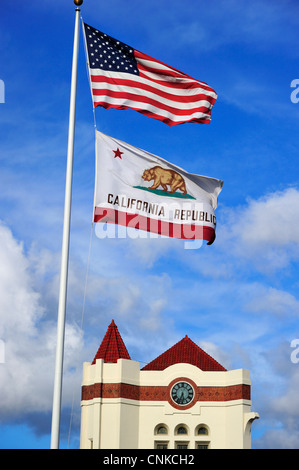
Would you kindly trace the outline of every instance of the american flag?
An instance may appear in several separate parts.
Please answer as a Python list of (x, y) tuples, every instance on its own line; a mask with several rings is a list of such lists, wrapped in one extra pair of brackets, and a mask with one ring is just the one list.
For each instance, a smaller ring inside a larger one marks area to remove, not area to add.
[(187, 122), (209, 123), (211, 119), (211, 110), (217, 98), (217, 94), (210, 86), (187, 75), (182, 72), (135, 49), (88, 25), (83, 23), (88, 56), (91, 87), (94, 107), (101, 106), (107, 109), (109, 108), (126, 109), (130, 108), (148, 116), (162, 121), (170, 126)]

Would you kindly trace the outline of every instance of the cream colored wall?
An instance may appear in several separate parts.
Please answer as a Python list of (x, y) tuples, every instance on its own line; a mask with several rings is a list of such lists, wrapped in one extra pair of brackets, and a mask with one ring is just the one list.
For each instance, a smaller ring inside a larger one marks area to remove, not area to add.
[[(195, 449), (196, 443), (203, 442), (209, 442), (209, 447), (217, 449), (228, 448), (240, 449), (245, 448), (243, 426), (244, 409), (250, 412), (250, 405), (244, 405), (242, 400), (239, 400), (234, 403), (230, 402), (224, 403), (206, 403), (200, 406), (195, 406), (183, 412), (180, 412), (172, 408), (172, 413), (165, 404), (153, 402), (144, 403), (140, 408), (139, 448), (153, 448), (153, 442), (157, 441), (161, 442), (165, 441), (169, 441), (169, 448), (175, 448), (175, 442), (180, 441), (187, 441), (190, 449)], [(154, 432), (157, 424), (165, 424), (168, 428), (168, 435), (155, 435)], [(188, 429), (188, 435), (175, 435), (175, 429), (182, 424), (186, 425)], [(209, 431), (208, 436), (200, 436), (195, 433), (200, 424), (207, 427)]]
[[(102, 449), (137, 448), (138, 444), (139, 410), (139, 405), (133, 400), (128, 406), (123, 399), (109, 399), (95, 398), (94, 400), (81, 401), (81, 429), (80, 448), (85, 449), (91, 448), (91, 441), (93, 449), (104, 448)], [(135, 385), (139, 384), (140, 362), (121, 359), (117, 364), (105, 363), (101, 360), (97, 360), (96, 364), (84, 363), (83, 368), (83, 378), (82, 385), (91, 385), (95, 383), (127, 383)]]
[[(97, 398), (97, 399), (82, 401), (81, 436), (81, 448), (90, 448), (92, 442), (94, 448), (116, 449), (121, 448), (136, 449), (137, 448), (150, 449), (154, 448), (154, 441), (169, 441), (169, 448), (174, 448), (176, 441), (188, 441), (190, 449), (195, 448), (196, 442), (205, 441), (210, 442), (210, 448), (250, 448), (250, 424), (258, 415), (251, 412), (251, 400), (234, 400), (227, 402), (201, 402), (184, 411), (176, 409), (166, 402), (128, 400), (123, 398), (107, 399)], [(205, 372), (190, 364), (175, 364), (162, 371), (140, 371), (140, 362), (122, 359), (115, 364), (104, 363), (98, 359), (95, 365), (84, 363), (82, 385), (89, 385), (95, 383), (124, 383), (143, 386), (167, 386), (173, 380), (179, 377), (185, 377), (194, 381), (197, 385), (208, 386), (224, 386), (242, 384), (251, 384), (249, 371), (242, 369), (224, 372)], [(201, 423), (209, 428), (209, 436), (195, 436), (195, 430)], [(154, 435), (155, 426), (160, 423), (166, 425), (169, 431), (167, 435)], [(175, 436), (175, 429), (180, 424), (185, 424), (188, 428), (188, 436), (183, 435)]]

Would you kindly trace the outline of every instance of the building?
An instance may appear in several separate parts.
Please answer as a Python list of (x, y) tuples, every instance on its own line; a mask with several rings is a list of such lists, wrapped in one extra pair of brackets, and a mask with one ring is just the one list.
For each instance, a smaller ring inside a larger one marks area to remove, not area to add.
[(247, 449), (251, 447), (251, 423), (260, 416), (251, 410), (251, 384), (249, 371), (244, 369), (227, 370), (186, 336), (172, 347), (141, 369), (140, 363), (131, 359), (114, 321), (112, 321), (94, 358), (92, 363), (84, 363), (83, 373), (81, 409), (81, 448), (112, 449), (207, 449)]

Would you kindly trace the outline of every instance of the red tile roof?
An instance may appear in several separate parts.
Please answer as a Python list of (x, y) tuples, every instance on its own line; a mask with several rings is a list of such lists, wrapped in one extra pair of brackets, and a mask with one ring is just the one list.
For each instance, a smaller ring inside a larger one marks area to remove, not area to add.
[(131, 360), (125, 345), (119, 333), (116, 325), (113, 319), (110, 324), (101, 344), (93, 360), (92, 364), (95, 364), (96, 359), (104, 359), (104, 362), (109, 362), (116, 363), (119, 358)]
[(226, 369), (197, 345), (186, 335), (183, 339), (142, 368), (143, 371), (156, 370), (163, 370), (174, 364), (181, 363), (187, 363), (195, 366), (204, 371), (225, 371)]

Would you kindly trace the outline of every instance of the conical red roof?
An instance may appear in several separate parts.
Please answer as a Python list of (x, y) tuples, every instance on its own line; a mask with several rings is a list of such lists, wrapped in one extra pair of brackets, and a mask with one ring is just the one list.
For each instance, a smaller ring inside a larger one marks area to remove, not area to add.
[(174, 364), (181, 363), (187, 363), (195, 366), (204, 371), (225, 371), (226, 369), (197, 345), (186, 335), (183, 339), (142, 368), (143, 371), (156, 370), (163, 370)]
[(109, 362), (116, 363), (118, 359), (131, 359), (124, 343), (118, 331), (118, 329), (113, 319), (105, 335), (92, 363), (94, 365), (97, 359), (104, 359), (104, 362)]

